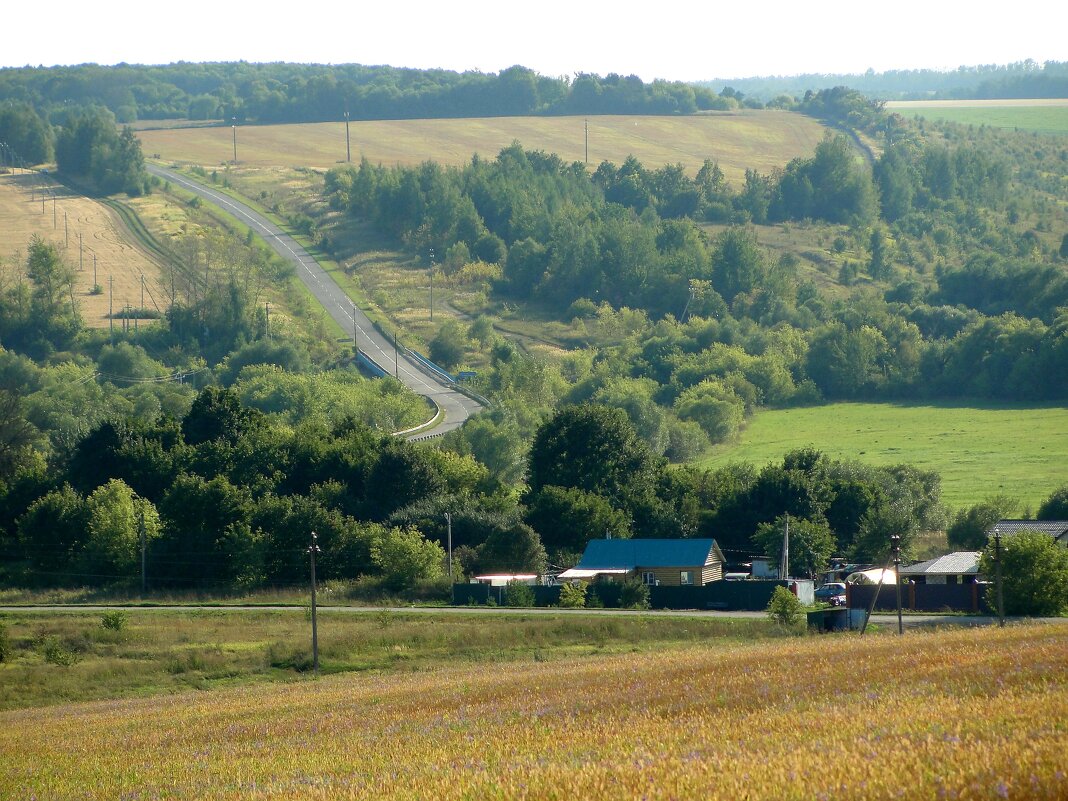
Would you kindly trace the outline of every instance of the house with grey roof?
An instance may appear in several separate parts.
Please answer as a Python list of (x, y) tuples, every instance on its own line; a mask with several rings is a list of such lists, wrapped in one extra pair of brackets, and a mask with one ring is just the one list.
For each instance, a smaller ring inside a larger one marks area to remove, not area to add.
[(1004, 519), (997, 522), (986, 531), (988, 537), (992, 538), (996, 529), (1002, 537), (1010, 536), (1022, 530), (1036, 530), (1050, 534), (1057, 543), (1064, 547), (1068, 547), (1068, 521), (1056, 520)]
[(901, 568), (899, 572), (902, 579), (921, 584), (970, 584), (978, 581), (979, 551), (962, 551), (949, 554)]
[(723, 579), (724, 556), (714, 539), (596, 539), (590, 541), (578, 565), (559, 574), (558, 580), (582, 579), (589, 580), (600, 577), (617, 578), (636, 576), (648, 585), (679, 586), (702, 586)]

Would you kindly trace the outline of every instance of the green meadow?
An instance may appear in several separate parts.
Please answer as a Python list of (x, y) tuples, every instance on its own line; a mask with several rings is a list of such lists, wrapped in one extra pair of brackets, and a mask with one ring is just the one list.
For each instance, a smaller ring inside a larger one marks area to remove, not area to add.
[(941, 474), (944, 501), (953, 509), (971, 505), (990, 495), (1003, 494), (1020, 500), (1020, 511), (1033, 510), (1055, 489), (1068, 481), (1068, 408), (1043, 406), (842, 403), (814, 407), (760, 411), (752, 418), (737, 443), (718, 447), (701, 465), (716, 468), (731, 462), (750, 462), (760, 466), (779, 460), (789, 450), (812, 445), (835, 459), (854, 459), (877, 465), (909, 464)]
[(1059, 104), (1031, 101), (1034, 105), (1015, 104), (1011, 105), (972, 105), (956, 104), (949, 101), (919, 101), (898, 104), (888, 103), (888, 107), (906, 116), (921, 117), (931, 120), (939, 119), (962, 124), (1058, 135), (1068, 135), (1068, 101), (1058, 101)]

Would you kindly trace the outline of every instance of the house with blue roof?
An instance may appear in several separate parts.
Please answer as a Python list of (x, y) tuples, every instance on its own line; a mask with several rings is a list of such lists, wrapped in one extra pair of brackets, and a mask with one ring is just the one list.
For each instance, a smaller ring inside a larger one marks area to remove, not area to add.
[(725, 557), (714, 539), (596, 539), (590, 541), (578, 565), (560, 574), (557, 578), (561, 580), (581, 579), (592, 580), (600, 577), (621, 579), (635, 575), (647, 585), (680, 586), (701, 586), (723, 579)]

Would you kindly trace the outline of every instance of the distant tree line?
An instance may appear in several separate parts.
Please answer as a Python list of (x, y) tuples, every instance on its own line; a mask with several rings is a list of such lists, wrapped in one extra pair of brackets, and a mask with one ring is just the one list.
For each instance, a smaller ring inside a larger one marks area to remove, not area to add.
[(806, 92), (846, 86), (878, 99), (1058, 98), (1068, 96), (1068, 62), (1047, 61), (1041, 64), (1029, 60), (1003, 65), (962, 66), (954, 70), (894, 70), (879, 72), (872, 70), (857, 74), (805, 74), (794, 76), (770, 76), (723, 80), (698, 81), (699, 85), (720, 93), (725, 87), (749, 95), (763, 102), (772, 101), (779, 96), (800, 97)]
[(685, 114), (726, 105), (722, 96), (681, 82), (656, 81), (646, 83), (636, 76), (581, 74), (571, 77), (546, 77), (519, 65), (493, 73), (406, 69), (385, 66), (234, 63), (180, 63), (162, 66), (119, 65), (113, 66), (90, 65), (0, 69), (0, 97), (28, 103), (53, 124), (60, 124), (70, 106), (109, 108), (121, 125), (140, 120), (185, 119), (200, 120), (236, 118), (245, 122), (305, 122), (341, 119), (347, 110), (352, 119), (390, 119), (548, 114)]

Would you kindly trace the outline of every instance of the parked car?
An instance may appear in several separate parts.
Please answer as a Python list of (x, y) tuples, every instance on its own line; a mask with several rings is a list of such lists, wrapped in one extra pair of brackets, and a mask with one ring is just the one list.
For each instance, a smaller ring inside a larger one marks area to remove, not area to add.
[(846, 602), (846, 585), (842, 582), (832, 582), (823, 584), (814, 593), (815, 600), (831, 604), (833, 606), (844, 606)]

